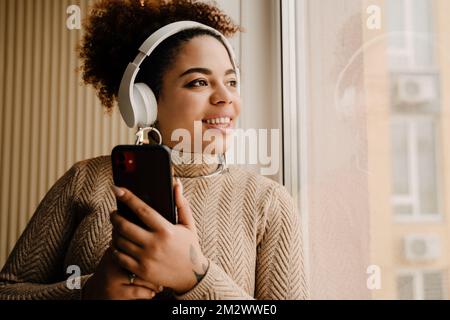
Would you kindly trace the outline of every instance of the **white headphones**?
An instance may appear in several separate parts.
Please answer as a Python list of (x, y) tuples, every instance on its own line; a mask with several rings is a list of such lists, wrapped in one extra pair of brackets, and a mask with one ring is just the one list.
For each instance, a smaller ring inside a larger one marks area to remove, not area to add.
[(239, 92), (240, 80), (239, 70), (236, 63), (235, 56), (232, 46), (225, 37), (218, 31), (206, 25), (192, 21), (181, 21), (169, 24), (161, 28), (149, 36), (139, 49), (139, 53), (133, 62), (129, 63), (122, 78), (118, 95), (118, 102), (121, 115), (128, 127), (133, 128), (137, 126), (141, 128), (151, 126), (157, 120), (157, 101), (155, 95), (148, 85), (141, 83), (134, 83), (136, 77), (145, 58), (151, 55), (158, 45), (171, 36), (185, 30), (198, 28), (208, 30), (221, 37), (222, 40), (225, 45), (229, 55), (237, 77), (237, 88)]

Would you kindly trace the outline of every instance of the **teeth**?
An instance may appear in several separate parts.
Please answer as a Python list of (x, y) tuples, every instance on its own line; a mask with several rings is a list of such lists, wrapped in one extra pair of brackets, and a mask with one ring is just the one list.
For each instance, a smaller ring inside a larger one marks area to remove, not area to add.
[(227, 117), (222, 118), (210, 119), (206, 120), (206, 123), (211, 124), (227, 124), (231, 122), (231, 119)]

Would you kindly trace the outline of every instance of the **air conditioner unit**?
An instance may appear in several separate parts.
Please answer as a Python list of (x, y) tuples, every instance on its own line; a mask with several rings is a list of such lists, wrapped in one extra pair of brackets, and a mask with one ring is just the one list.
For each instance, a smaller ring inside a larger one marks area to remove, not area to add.
[(437, 91), (435, 85), (435, 78), (431, 75), (399, 75), (397, 78), (397, 82), (396, 103), (400, 104), (413, 105), (422, 104), (432, 102), (437, 99)]
[(407, 260), (412, 261), (422, 261), (433, 260), (438, 258), (440, 254), (440, 242), (438, 237), (434, 235), (408, 235), (404, 237), (404, 255)]

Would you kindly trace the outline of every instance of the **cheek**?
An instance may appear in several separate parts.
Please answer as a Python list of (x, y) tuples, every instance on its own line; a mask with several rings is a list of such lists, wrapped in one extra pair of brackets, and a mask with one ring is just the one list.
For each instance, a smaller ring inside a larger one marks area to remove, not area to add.
[(240, 96), (238, 95), (236, 95), (235, 99), (234, 97), (233, 108), (234, 110), (236, 115), (235, 118), (238, 118), (240, 116), (242, 105), (242, 100)]
[(236, 110), (236, 112), (239, 116), (241, 110), (242, 104), (242, 100), (240, 96), (239, 95), (236, 99), (236, 104), (235, 102), (236, 108), (235, 106)]
[(167, 123), (170, 127), (183, 127), (187, 128), (193, 126), (193, 121), (202, 119), (204, 114), (206, 103), (208, 100), (204, 97), (198, 94), (179, 94), (172, 96), (171, 100), (158, 104), (158, 111), (160, 119)]

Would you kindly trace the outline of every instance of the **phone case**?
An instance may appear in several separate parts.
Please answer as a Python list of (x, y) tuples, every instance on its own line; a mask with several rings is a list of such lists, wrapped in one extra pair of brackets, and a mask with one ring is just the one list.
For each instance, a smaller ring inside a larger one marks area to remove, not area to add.
[[(173, 224), (177, 224), (177, 218), (176, 207), (174, 203), (172, 166), (171, 163), (170, 151), (167, 147), (160, 145), (121, 145), (114, 148), (111, 155), (112, 163), (114, 184), (119, 187), (125, 187), (146, 203)], [(117, 201), (118, 212), (128, 220), (144, 228), (148, 229), (136, 215), (136, 214), (120, 201)]]

